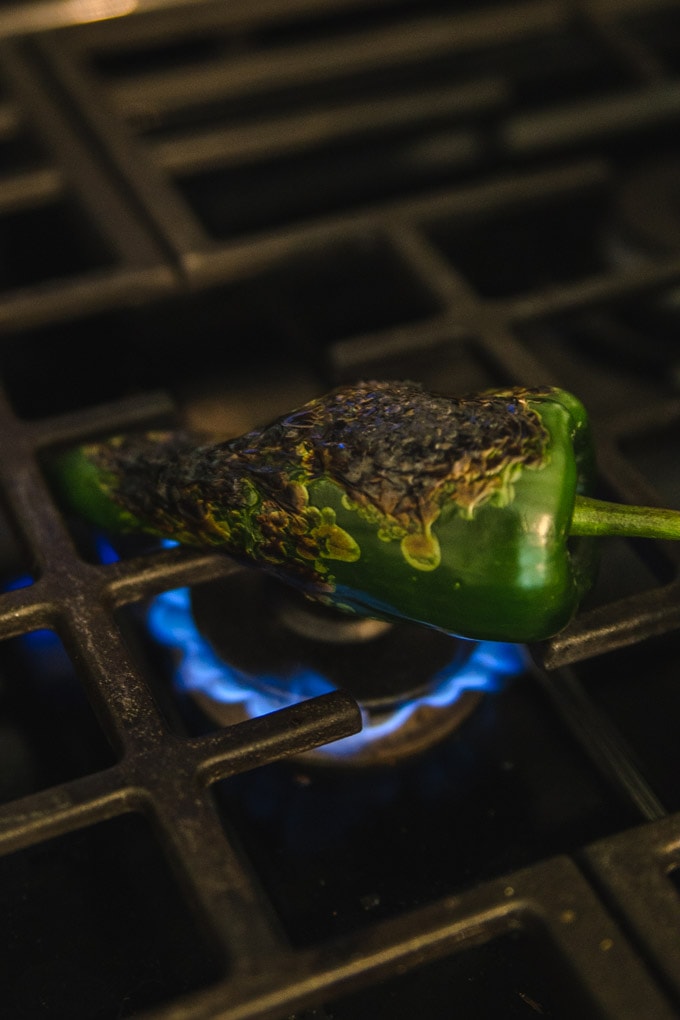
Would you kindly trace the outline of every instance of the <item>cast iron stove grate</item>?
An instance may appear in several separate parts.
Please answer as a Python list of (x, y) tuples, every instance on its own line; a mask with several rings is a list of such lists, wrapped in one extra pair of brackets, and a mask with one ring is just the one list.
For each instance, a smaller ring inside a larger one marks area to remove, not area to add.
[[(455, 737), (411, 763), (360, 777), (274, 762), (349, 732), (358, 719), (353, 701), (339, 693), (231, 728), (187, 735), (165, 694), (167, 676), (139, 636), (137, 605), (163, 590), (210, 583), (234, 571), (219, 555), (140, 548), (106, 566), (53, 499), (42, 470), (56, 446), (169, 419), (176, 404), (190, 422), (228, 430), (272, 415), (337, 381), (369, 376), (408, 377), (456, 393), (506, 382), (558, 383), (578, 392), (592, 410), (599, 439), (602, 493), (633, 502), (678, 502), (680, 223), (677, 193), (680, 25), (675, 6), (647, 2), (463, 4), (299, 0), (293, 3), (169, 5), (147, 15), (2, 41), (0, 233), (0, 357), (7, 396), (0, 408), (2, 734), (0, 898), (6, 923), (2, 988), (12, 1016), (276, 1017), (449, 1016), (454, 1004), (464, 1016), (675, 1016), (680, 1008), (677, 739), (680, 590), (677, 550), (660, 545), (607, 544), (602, 584), (569, 629), (535, 653), (537, 669), (485, 702)], [(57, 696), (41, 669), (54, 654), (64, 684)], [(26, 636), (37, 632), (44, 651), (26, 660)]]

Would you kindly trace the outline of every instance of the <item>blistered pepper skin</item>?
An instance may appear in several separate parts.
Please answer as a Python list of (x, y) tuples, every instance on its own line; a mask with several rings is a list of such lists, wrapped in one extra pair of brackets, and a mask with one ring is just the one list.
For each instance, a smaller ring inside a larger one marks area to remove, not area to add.
[(147, 531), (189, 544), (214, 546), (280, 576), (328, 604), (367, 615), (417, 621), (467, 638), (525, 642), (548, 638), (567, 624), (594, 577), (592, 538), (569, 538), (576, 496), (591, 485), (592, 449), (585, 409), (575, 397), (559, 389), (511, 389), (455, 399), (429, 394), (413, 383), (363, 383), (338, 389), (264, 428), (219, 445), (197, 446), (189, 437), (164, 433), (122, 437), (68, 451), (56, 463), (59, 487), (74, 508), (105, 528)]

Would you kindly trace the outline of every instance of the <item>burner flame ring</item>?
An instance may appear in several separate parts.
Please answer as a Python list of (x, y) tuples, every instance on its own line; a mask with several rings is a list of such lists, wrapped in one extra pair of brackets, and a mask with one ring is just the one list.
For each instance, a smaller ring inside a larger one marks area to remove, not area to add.
[(195, 590), (179, 589), (158, 595), (150, 607), (148, 621), (152, 636), (172, 651), (178, 689), (188, 692), (207, 718), (220, 726), (229, 726), (342, 687), (357, 699), (365, 721), (361, 732), (300, 756), (306, 763), (357, 766), (389, 764), (433, 746), (459, 727), (481, 700), (482, 692), (497, 689), (501, 677), (521, 672), (525, 665), (524, 651), (518, 646), (489, 642), (463, 641), (421, 626), (349, 617), (308, 602), (300, 594), (259, 572), (241, 568), (224, 579), (199, 586)]

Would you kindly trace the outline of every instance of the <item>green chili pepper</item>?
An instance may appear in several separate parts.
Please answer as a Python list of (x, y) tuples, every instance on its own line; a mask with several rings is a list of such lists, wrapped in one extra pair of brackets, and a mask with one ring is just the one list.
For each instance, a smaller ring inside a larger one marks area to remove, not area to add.
[(586, 409), (574, 396), (559, 389), (509, 389), (456, 399), (428, 394), (414, 383), (366, 383), (340, 388), (263, 428), (218, 445), (198, 445), (189, 437), (171, 432), (119, 437), (66, 452), (55, 464), (59, 486), (72, 507), (105, 528), (144, 531), (194, 545), (214, 546), (276, 574), (329, 605), (366, 615), (414, 620), (467, 638), (525, 642), (547, 638), (565, 626), (596, 576), (593, 535), (624, 534), (680, 539), (680, 512), (610, 505), (586, 496), (595, 470)]

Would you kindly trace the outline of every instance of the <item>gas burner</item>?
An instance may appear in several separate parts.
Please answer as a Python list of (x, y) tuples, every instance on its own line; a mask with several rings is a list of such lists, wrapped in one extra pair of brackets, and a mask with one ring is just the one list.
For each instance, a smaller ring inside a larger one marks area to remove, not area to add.
[(468, 642), (420, 626), (347, 616), (311, 602), (292, 589), (259, 572), (242, 569), (226, 579), (202, 585), (190, 593), (188, 588), (167, 592), (157, 598), (150, 609), (149, 624), (154, 637), (172, 650), (178, 662), (176, 680), (179, 687), (189, 692), (207, 717), (224, 727), (339, 688), (350, 692), (362, 709), (364, 724), (360, 733), (303, 755), (306, 762), (362, 766), (392, 763), (434, 745), (457, 728), (477, 705), (484, 691), (496, 689), (500, 677), (520, 672), (525, 664), (522, 650), (510, 644)]

